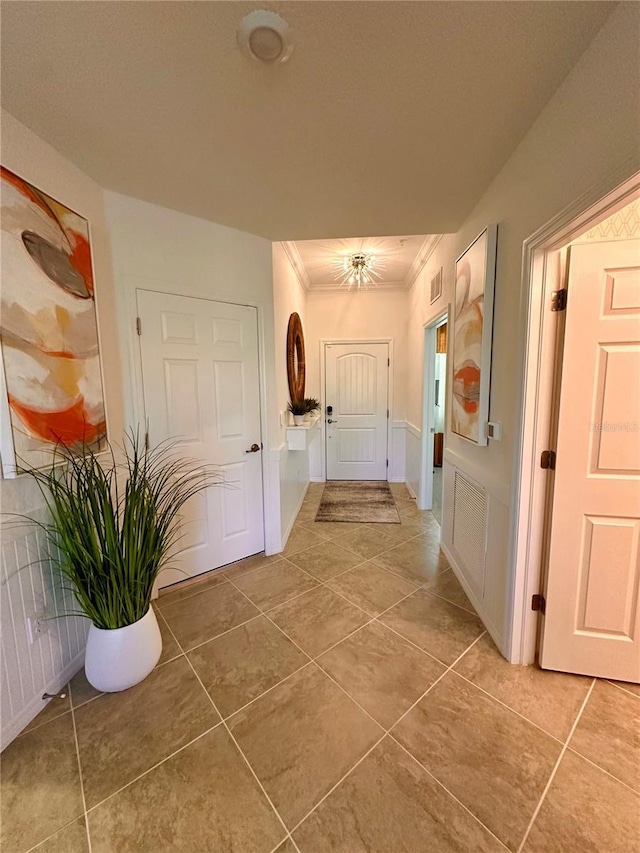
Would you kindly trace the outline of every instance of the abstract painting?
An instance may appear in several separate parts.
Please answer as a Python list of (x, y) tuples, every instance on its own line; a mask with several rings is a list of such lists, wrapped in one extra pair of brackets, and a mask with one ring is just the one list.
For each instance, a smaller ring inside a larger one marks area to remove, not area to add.
[(497, 226), (489, 226), (471, 244), (456, 261), (455, 280), (455, 310), (454, 319), (452, 413), (452, 431), (477, 445), (487, 445), (486, 423), (488, 419), (491, 364), (491, 356), (496, 255)]
[(36, 467), (51, 462), (51, 451), (59, 441), (71, 447), (85, 443), (99, 448), (107, 436), (95, 304), (88, 221), (2, 166), (0, 188), (1, 222), (1, 299), (0, 332), (2, 363), (0, 378), (4, 386), (0, 395), (2, 468), (4, 477), (15, 476), (21, 464)]

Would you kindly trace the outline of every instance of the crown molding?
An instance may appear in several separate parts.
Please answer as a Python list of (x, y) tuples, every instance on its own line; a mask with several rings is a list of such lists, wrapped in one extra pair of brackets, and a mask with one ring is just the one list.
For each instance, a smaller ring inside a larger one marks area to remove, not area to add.
[(436, 235), (427, 235), (405, 279), (405, 290), (411, 290), (417, 279), (442, 239), (444, 234), (438, 234)]
[[(310, 295), (317, 293), (342, 293), (346, 294), (359, 292), (357, 288), (342, 285), (338, 282), (325, 282), (311, 285), (308, 291)], [(361, 288), (363, 292), (406, 292), (408, 289), (403, 281), (385, 281), (366, 287)]]
[(280, 244), (284, 251), (291, 266), (294, 271), (301, 286), (306, 293), (310, 291), (312, 286), (296, 245), (294, 241), (282, 241)]

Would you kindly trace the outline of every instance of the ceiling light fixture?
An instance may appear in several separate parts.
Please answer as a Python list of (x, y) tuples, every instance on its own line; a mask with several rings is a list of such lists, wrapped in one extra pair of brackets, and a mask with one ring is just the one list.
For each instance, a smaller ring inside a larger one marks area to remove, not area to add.
[(342, 285), (353, 287), (357, 290), (376, 284), (382, 277), (381, 273), (385, 270), (379, 258), (372, 254), (361, 251), (340, 258), (336, 263), (337, 268), (335, 278)]
[(242, 54), (256, 61), (268, 64), (284, 63), (290, 58), (294, 47), (291, 27), (281, 16), (273, 12), (265, 10), (255, 10), (244, 17), (240, 23), (237, 33), (237, 41)]

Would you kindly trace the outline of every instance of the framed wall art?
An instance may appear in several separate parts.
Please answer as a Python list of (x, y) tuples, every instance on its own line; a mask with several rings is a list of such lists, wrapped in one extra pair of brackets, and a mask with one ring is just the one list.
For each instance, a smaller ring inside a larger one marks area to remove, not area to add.
[(452, 431), (479, 446), (487, 445), (486, 424), (488, 420), (491, 371), (492, 337), (497, 237), (497, 226), (493, 225), (486, 228), (457, 259), (455, 270), (455, 305), (453, 339)]
[(87, 220), (2, 166), (0, 179), (1, 231), (1, 295), (0, 340), (1, 363), (0, 414), (2, 470), (5, 477), (16, 476), (21, 465), (36, 467), (51, 463), (51, 451), (60, 441), (70, 447), (88, 444), (99, 450), (106, 439), (106, 422), (96, 314), (89, 228)]

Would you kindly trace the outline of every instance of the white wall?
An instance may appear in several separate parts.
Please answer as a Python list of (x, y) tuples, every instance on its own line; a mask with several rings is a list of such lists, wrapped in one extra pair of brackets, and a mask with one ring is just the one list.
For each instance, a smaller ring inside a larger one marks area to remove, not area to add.
[[(278, 457), (274, 460), (279, 474), (282, 547), (285, 544), (306, 491), (310, 477), (309, 450), (289, 450), (286, 440), (285, 427), (279, 424), (288, 422), (287, 404), (290, 400), (287, 375), (287, 335), (289, 316), (296, 311), (301, 318), (305, 340), (305, 350), (308, 360), (307, 313), (306, 309), (307, 301), (306, 294), (281, 243), (273, 243), (273, 287), (275, 343), (276, 402), (279, 421), (277, 447), (275, 441), (273, 453)], [(310, 435), (317, 445), (319, 429), (314, 429)], [(308, 379), (304, 396), (317, 396), (311, 392)]]
[(277, 451), (279, 443), (275, 370), (274, 309), (273, 303), (271, 243), (263, 238), (115, 193), (106, 191), (106, 207), (111, 239), (118, 310), (119, 347), (123, 365), (123, 390), (127, 424), (135, 426), (143, 422), (143, 408), (140, 396), (139, 362), (136, 356), (138, 344), (135, 326), (137, 288), (256, 306), (258, 310), (259, 339), (261, 366), (261, 399), (265, 505), (265, 548), (269, 554), (280, 549), (279, 476), (272, 463), (272, 451)]
[(406, 378), (408, 374), (421, 372), (419, 365), (408, 362), (408, 351), (406, 346), (408, 293), (403, 291), (396, 292), (371, 290), (361, 292), (309, 293), (307, 304), (307, 321), (305, 330), (307, 358), (307, 378), (309, 394), (318, 397), (324, 404), (324, 390), (321, 386), (321, 341), (391, 339), (393, 343), (391, 421), (391, 438), (390, 479), (404, 482), (404, 471), (406, 412)]
[[(54, 616), (61, 604), (42, 537), (31, 528), (17, 527), (3, 514), (2, 537), (2, 573), (0, 577), (2, 680), (2, 748), (43, 708), (42, 693), (59, 690), (69, 677), (81, 666), (87, 628), (86, 620), (77, 618), (63, 619), (48, 622), (48, 631), (32, 644), (28, 642), (26, 619), (38, 612)], [(103, 366), (107, 419), (109, 436), (118, 438), (121, 433), (123, 420), (120, 390), (120, 371), (116, 332), (114, 287), (102, 188), (10, 115), (3, 111), (1, 128), (2, 162), (9, 169), (87, 218), (90, 224), (96, 291), (96, 299)], [(42, 517), (43, 503), (34, 483), (20, 477), (2, 482), (2, 512)]]
[[(521, 381), (519, 366), (526, 334), (520, 316), (522, 247), (524, 240), (595, 184), (611, 176), (611, 189), (624, 173), (631, 175), (640, 165), (640, 98), (639, 23), (640, 5), (621, 3), (552, 99), (457, 234), (444, 235), (410, 294), (408, 342), (408, 364), (423, 364), (423, 326), (439, 315), (452, 297), (455, 259), (488, 223), (499, 224), (495, 304), (490, 419), (503, 424), (503, 440), (479, 448), (447, 431), (444, 473), (445, 506), (450, 500), (454, 467), (466, 472), (486, 490), (488, 499), (488, 527), (484, 596), (474, 602), (498, 644), (505, 652), (514, 568), (510, 563), (509, 540), (512, 520), (509, 507), (518, 425)], [(407, 392), (407, 419), (419, 429), (423, 426), (420, 393), (421, 377), (409, 370)], [(443, 295), (433, 306), (428, 303), (429, 282), (441, 265), (444, 269)], [(451, 548), (451, 526), (444, 525), (442, 543)]]

